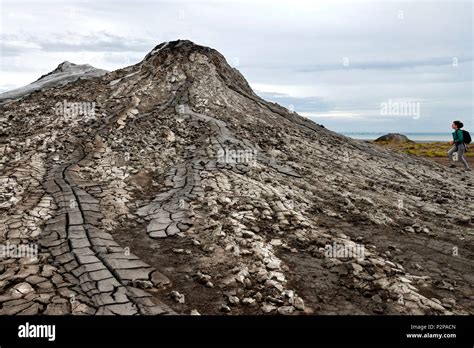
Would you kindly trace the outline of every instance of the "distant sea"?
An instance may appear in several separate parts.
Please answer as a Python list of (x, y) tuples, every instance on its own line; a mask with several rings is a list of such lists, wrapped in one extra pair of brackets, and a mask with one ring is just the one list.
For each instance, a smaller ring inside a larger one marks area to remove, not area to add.
[[(411, 140), (418, 142), (428, 142), (443, 141), (447, 142), (452, 140), (452, 136), (450, 132), (442, 133), (412, 133), (408, 132), (406, 133), (399, 133), (407, 136)], [(390, 132), (340, 132), (344, 135), (355, 139), (368, 140), (374, 140), (383, 135), (384, 135)]]

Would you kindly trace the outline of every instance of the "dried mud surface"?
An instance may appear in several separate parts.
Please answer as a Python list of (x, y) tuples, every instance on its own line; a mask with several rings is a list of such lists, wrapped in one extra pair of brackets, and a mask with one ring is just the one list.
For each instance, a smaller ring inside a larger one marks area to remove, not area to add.
[[(0, 151), (3, 157), (0, 166), (0, 243), (39, 245), (39, 258), (3, 258), (0, 264), (0, 314), (116, 314), (120, 315), (193, 314), (473, 314), (474, 253), (473, 246), (473, 174), (341, 136), (275, 104), (264, 101), (255, 94), (238, 71), (230, 67), (220, 53), (184, 40), (161, 44), (140, 63), (102, 76), (35, 93), (0, 105)], [(55, 104), (62, 101), (95, 102), (95, 117), (64, 118), (55, 113)], [(334, 247), (363, 251), (363, 257), (331, 257), (327, 251)]]

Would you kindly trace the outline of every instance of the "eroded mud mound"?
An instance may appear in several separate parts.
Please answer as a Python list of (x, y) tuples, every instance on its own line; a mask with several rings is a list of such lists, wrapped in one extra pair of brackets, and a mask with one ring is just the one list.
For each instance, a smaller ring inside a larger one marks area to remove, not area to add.
[(343, 137), (275, 104), (264, 101), (254, 93), (240, 73), (229, 66), (217, 51), (185, 41), (162, 43), (136, 65), (98, 77), (74, 81), (66, 85), (35, 92), (0, 105), (1, 128), (0, 207), (1, 245), (19, 249), (19, 245), (38, 247), (38, 258), (3, 257), (0, 267), (0, 314), (265, 314), (383, 314), (473, 314), (474, 253), (473, 246), (473, 175)]

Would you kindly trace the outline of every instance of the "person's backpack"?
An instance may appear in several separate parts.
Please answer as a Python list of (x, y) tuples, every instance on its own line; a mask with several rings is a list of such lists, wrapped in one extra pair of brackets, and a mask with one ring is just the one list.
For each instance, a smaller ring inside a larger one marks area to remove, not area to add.
[(470, 133), (467, 131), (466, 130), (462, 130), (463, 134), (463, 139), (465, 144), (470, 144), (472, 140), (471, 137)]

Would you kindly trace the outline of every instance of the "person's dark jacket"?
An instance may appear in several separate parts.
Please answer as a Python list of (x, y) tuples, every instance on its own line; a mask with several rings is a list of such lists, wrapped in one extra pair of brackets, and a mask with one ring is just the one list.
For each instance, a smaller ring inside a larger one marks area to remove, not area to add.
[(457, 129), (452, 133), (453, 135), (454, 144), (459, 145), (464, 143), (463, 134), (462, 130), (461, 129)]

